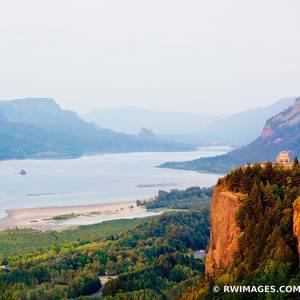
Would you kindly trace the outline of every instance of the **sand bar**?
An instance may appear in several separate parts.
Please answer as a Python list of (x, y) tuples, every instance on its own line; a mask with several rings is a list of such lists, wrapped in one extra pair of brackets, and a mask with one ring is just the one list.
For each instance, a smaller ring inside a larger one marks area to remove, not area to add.
[(41, 230), (56, 230), (79, 225), (98, 223), (108, 220), (121, 219), (128, 219), (138, 217), (143, 217), (158, 214), (151, 212), (147, 212), (144, 207), (138, 207), (135, 201), (130, 201), (126, 202), (94, 204), (58, 207), (43, 207), (35, 208), (13, 209), (6, 209), (7, 214), (4, 218), (0, 219), (0, 230), (16, 228), (31, 228)]

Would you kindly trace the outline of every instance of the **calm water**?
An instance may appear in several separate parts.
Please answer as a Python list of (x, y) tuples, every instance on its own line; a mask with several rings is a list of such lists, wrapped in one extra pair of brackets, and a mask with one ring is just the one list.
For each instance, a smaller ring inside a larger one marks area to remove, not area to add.
[[(38, 160), (6, 161), (0, 162), (0, 216), (4, 216), (4, 210), (10, 208), (21, 208), (53, 206), (79, 205), (106, 202), (116, 202), (148, 198), (155, 195), (159, 189), (168, 190), (172, 188), (186, 188), (192, 186), (210, 186), (216, 183), (219, 176), (214, 174), (156, 168), (156, 166), (166, 161), (183, 161), (206, 156), (217, 155), (229, 150), (225, 148), (205, 148), (195, 152), (157, 153), (141, 153), (109, 154), (85, 157), (69, 160)], [(23, 176), (18, 174), (21, 169), (27, 170), (27, 175)], [(154, 186), (158, 184), (163, 186)]]

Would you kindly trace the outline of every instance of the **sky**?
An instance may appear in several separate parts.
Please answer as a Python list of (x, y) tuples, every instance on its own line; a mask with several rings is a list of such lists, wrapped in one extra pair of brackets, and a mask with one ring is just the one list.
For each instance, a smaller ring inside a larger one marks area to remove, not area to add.
[(159, 110), (189, 111), (206, 114), (218, 114), (231, 113), (254, 107), (268, 105), (283, 97), (300, 95), (300, 35), (299, 0), (163, 0), (8, 0), (0, 2), (0, 100), (27, 97), (53, 97), (62, 107), (82, 113), (101, 107), (130, 105)]

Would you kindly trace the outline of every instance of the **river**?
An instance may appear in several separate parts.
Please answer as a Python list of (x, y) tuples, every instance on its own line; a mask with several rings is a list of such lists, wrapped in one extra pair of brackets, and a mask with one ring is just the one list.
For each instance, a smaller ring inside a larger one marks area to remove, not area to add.
[[(166, 161), (181, 161), (221, 154), (229, 150), (227, 148), (213, 147), (215, 148), (203, 148), (193, 152), (156, 152), (109, 154), (82, 157), (77, 159), (53, 160), (13, 160), (0, 162), (0, 216), (3, 218), (5, 209), (14, 208), (24, 208), (86, 204), (126, 201), (130, 200), (145, 199), (155, 195), (161, 189), (168, 191), (173, 188), (181, 189), (193, 186), (207, 187), (215, 184), (220, 175), (207, 173), (157, 168), (156, 166)], [(19, 175), (21, 169), (26, 170), (26, 175)]]

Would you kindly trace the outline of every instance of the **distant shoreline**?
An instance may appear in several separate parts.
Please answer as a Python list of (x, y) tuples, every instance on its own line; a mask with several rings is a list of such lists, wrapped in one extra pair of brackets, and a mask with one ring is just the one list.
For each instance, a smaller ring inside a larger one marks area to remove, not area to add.
[(86, 205), (58, 206), (17, 209), (8, 209), (5, 211), (7, 215), (0, 219), (0, 230), (19, 228), (30, 228), (44, 231), (47, 230), (58, 230), (70, 227), (98, 223), (110, 220), (122, 219), (139, 218), (159, 214), (162, 212), (151, 212), (142, 207), (136, 205), (136, 201), (128, 201), (126, 202), (90, 204)]
[(232, 146), (224, 145), (218, 145), (220, 146), (212, 145), (208, 145), (204, 146), (198, 146), (192, 149), (186, 150), (177, 149), (173, 150), (144, 150), (139, 151), (135, 150), (129, 151), (100, 151), (88, 153), (88, 152), (75, 155), (45, 155), (44, 153), (40, 153), (35, 155), (31, 155), (24, 157), (16, 157), (0, 158), (0, 162), (18, 161), (39, 160), (43, 161), (52, 160), (74, 160), (84, 158), (94, 157), (108, 155), (132, 154), (151, 153), (185, 153), (196, 152), (202, 150), (206, 150), (219, 152), (221, 149), (225, 153), (233, 149)]

